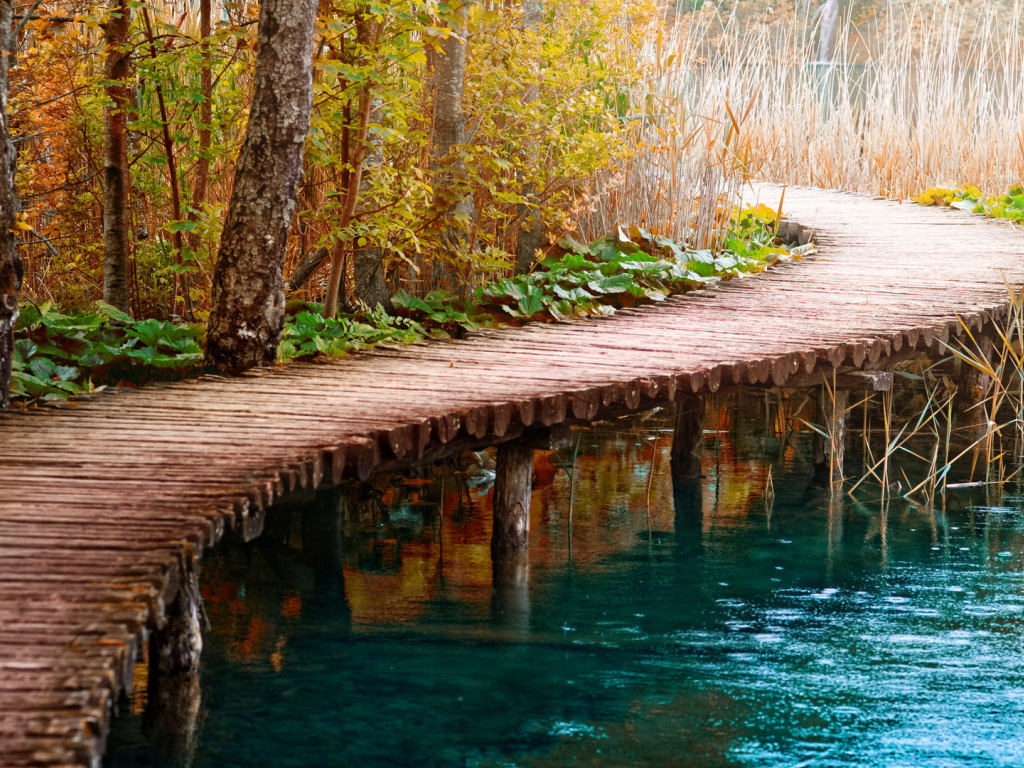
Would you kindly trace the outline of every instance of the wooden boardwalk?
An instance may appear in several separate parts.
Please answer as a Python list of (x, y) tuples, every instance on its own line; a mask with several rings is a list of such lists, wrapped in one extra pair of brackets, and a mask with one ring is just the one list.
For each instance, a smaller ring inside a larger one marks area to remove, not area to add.
[[(664, 404), (682, 391), (699, 393), (739, 384), (782, 385), (831, 366), (879, 367), (959, 332), (958, 316), (975, 328), (1003, 313), (1008, 302), (1004, 279), (1019, 287), (1023, 278), (1024, 231), (953, 211), (790, 187), (784, 199), (788, 217), (813, 228), (820, 250), (816, 260), (785, 265), (766, 274), (607, 318), (476, 334), (466, 341), (430, 343), (266, 371), (231, 380), (210, 378), (141, 390), (112, 391), (61, 407), (0, 415), (0, 765), (96, 765), (101, 757), (112, 703), (131, 681), (134, 658), (149, 628), (162, 622), (165, 607), (176, 593), (186, 545), (198, 555), (231, 528), (253, 537), (261, 530), (263, 508), (291, 489), (422, 463), (463, 449), (512, 439), (530, 430)], [(765, 187), (762, 200), (775, 204), (779, 190)]]

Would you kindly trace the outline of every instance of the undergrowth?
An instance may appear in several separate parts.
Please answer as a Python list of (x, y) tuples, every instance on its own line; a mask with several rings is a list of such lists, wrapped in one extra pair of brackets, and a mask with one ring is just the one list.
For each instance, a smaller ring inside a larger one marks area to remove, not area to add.
[(990, 217), (1009, 220), (1019, 223), (1024, 221), (1024, 187), (1017, 185), (1011, 187), (1003, 195), (986, 195), (977, 187), (968, 185), (951, 189), (940, 187), (929, 188), (913, 199), (920, 204), (929, 205), (947, 206), (974, 213), (983, 213)]
[[(420, 299), (399, 291), (393, 300), (397, 318), (378, 310), (339, 315), (337, 319), (324, 319), (320, 304), (291, 301), (278, 352), (279, 363), (321, 356), (341, 357), (382, 343), (409, 344), (434, 336), (458, 336), (476, 329), (615, 313), (617, 309), (662, 301), (669, 296), (739, 276), (759, 273), (782, 261), (801, 258), (814, 247), (779, 244), (775, 236), (776, 212), (761, 205), (737, 212), (723, 251), (696, 249), (638, 227), (618, 228), (615, 234), (586, 246), (569, 238), (562, 241), (557, 253), (541, 262), (531, 274), (503, 279), (476, 289), (471, 300), (436, 291)], [(110, 385), (139, 386), (156, 381), (174, 381), (197, 376), (203, 371), (204, 325), (178, 324), (151, 319), (137, 321), (104, 302), (96, 302), (92, 312), (70, 316), (59, 313), (50, 303), (22, 307), (17, 325), (11, 399), (25, 404), (95, 391)]]

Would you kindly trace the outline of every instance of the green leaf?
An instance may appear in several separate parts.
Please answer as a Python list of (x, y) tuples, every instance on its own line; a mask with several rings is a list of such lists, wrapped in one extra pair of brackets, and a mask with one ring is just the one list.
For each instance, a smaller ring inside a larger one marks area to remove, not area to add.
[(134, 318), (108, 303), (102, 300), (96, 300), (94, 304), (95, 309), (102, 315), (112, 320), (123, 323), (131, 324), (135, 323)]
[(542, 300), (542, 296), (539, 292), (527, 295), (520, 299), (517, 303), (519, 309), (523, 316), (530, 317), (543, 311), (544, 307)]
[(22, 390), (27, 395), (33, 397), (41, 397), (47, 395), (55, 395), (63, 398), (65, 394), (62, 390), (39, 378), (30, 374), (16, 371), (12, 373), (12, 383), (18, 385), (18, 389)]
[(24, 338), (15, 340), (14, 346), (15, 360), (21, 363), (26, 363), (36, 354), (38, 347), (31, 339)]
[(28, 362), (28, 366), (33, 375), (41, 379), (48, 380), (58, 376), (57, 372), (57, 368), (53, 361), (45, 357), (37, 357)]

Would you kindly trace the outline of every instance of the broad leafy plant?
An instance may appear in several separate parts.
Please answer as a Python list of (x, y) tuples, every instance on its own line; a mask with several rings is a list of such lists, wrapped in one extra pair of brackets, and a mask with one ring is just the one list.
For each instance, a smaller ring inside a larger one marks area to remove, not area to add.
[(16, 352), (12, 377), (12, 393), (14, 398), (28, 401), (57, 399), (101, 388), (109, 383), (136, 386), (153, 381), (176, 380), (198, 374), (202, 364), (202, 328), (194, 325), (181, 325), (150, 319), (137, 322), (108, 304), (96, 301), (93, 312), (71, 316), (58, 313), (50, 303), (22, 307), (16, 330)]
[(929, 188), (913, 199), (914, 201), (925, 205), (947, 206), (974, 213), (983, 213), (990, 217), (1010, 220), (1019, 223), (1024, 221), (1024, 187), (1017, 185), (1010, 187), (1004, 195), (990, 196), (986, 195), (977, 187), (968, 185), (951, 189), (937, 187)]
[(696, 249), (636, 226), (618, 228), (615, 233), (586, 246), (567, 236), (559, 244), (559, 253), (543, 260), (531, 274), (502, 279), (476, 289), (472, 300), (462, 300), (437, 290), (420, 299), (401, 292), (392, 301), (399, 312), (430, 327), (474, 329), (479, 327), (538, 320), (545, 321), (614, 313), (616, 309), (665, 300), (669, 296), (742, 275), (760, 272), (781, 261), (802, 257), (811, 247), (786, 247), (776, 243), (774, 228), (776, 214), (765, 206), (737, 211), (723, 252), (716, 253), (706, 249)]

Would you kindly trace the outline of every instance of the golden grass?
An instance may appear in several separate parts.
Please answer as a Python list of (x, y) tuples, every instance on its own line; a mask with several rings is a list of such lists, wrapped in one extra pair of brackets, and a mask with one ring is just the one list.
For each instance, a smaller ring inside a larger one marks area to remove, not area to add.
[(617, 174), (598, 183), (580, 227), (587, 234), (603, 234), (615, 223), (640, 223), (698, 246), (715, 245), (723, 233), (723, 216), (747, 179), (848, 190), (904, 200), (931, 186), (969, 183), (998, 192), (1024, 179), (1024, 42), (1020, 32), (1023, 11), (1019, 0), (1012, 7), (935, 4), (929, 11), (896, 3), (857, 25), (848, 17), (841, 20), (832, 62), (817, 62), (817, 19), (806, 11), (747, 18), (735, 14), (724, 19), (707, 3), (703, 11), (680, 16), (641, 51), (649, 64), (647, 80), (634, 84), (630, 113), (621, 118), (630, 125), (632, 157)]

